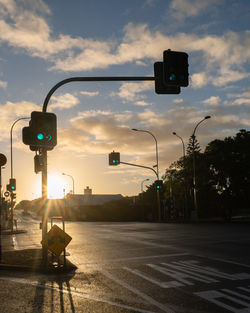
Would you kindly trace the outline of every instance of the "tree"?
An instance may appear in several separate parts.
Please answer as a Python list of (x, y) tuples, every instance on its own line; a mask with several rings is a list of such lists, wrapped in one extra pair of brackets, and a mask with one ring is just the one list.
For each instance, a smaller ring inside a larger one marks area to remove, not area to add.
[(250, 187), (250, 132), (242, 129), (233, 137), (227, 137), (223, 140), (215, 140), (209, 143), (205, 151), (206, 158), (208, 163), (213, 184), (219, 194), (223, 197), (225, 202), (230, 203), (232, 207), (239, 207), (244, 208), (250, 207), (250, 197), (249, 193)]

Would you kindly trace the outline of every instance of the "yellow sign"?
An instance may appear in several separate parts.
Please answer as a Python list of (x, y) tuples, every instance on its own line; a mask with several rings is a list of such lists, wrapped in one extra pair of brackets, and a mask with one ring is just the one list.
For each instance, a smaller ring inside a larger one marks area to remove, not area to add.
[(42, 245), (46, 247), (46, 248), (57, 256), (61, 256), (60, 255), (72, 239), (72, 237), (71, 237), (60, 228), (56, 225), (53, 225), (49, 232), (44, 236), (44, 238), (41, 243), (42, 243)]

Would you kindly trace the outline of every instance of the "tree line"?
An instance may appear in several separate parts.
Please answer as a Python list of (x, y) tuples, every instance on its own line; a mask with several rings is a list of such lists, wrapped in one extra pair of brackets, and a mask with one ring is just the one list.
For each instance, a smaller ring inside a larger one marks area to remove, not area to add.
[[(209, 142), (203, 153), (195, 136), (191, 136), (186, 150), (186, 154), (171, 164), (167, 169), (163, 177), (164, 183), (164, 191), (161, 196), (162, 200), (162, 214), (164, 219), (169, 219), (190, 220), (194, 212), (194, 187), (196, 192), (197, 208), (199, 218), (218, 217), (223, 217), (229, 221), (233, 213), (242, 210), (250, 211), (250, 132), (242, 129), (232, 137), (227, 137), (223, 140), (217, 139)], [(156, 199), (153, 185), (151, 185), (145, 193), (141, 195), (142, 201), (146, 204), (150, 199), (155, 203)]]

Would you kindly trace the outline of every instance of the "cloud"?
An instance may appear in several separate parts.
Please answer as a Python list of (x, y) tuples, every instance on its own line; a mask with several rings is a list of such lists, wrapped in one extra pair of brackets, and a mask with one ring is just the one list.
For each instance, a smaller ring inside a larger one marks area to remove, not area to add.
[(8, 88), (7, 87), (7, 82), (3, 81), (0, 81), (0, 87), (4, 89)]
[(152, 103), (148, 103), (144, 101), (137, 101), (136, 100), (135, 105), (140, 106), (147, 106), (152, 105)]
[[(5, 42), (16, 49), (20, 49), (33, 57), (39, 57), (46, 60), (50, 65), (49, 70), (66, 71), (90, 71), (96, 69), (104, 69), (110, 66), (131, 63), (141, 66), (162, 59), (162, 52), (169, 48), (173, 50), (189, 52), (190, 58), (190, 67), (192, 71), (191, 79), (193, 88), (200, 88), (209, 83), (215, 86), (224, 86), (249, 77), (245, 64), (250, 61), (250, 31), (240, 32), (228, 32), (219, 36), (211, 35), (197, 35), (188, 33), (178, 33), (173, 36), (166, 35), (162, 32), (149, 29), (148, 24), (138, 24), (128, 23), (123, 30), (123, 37), (116, 39), (95, 40), (91, 38), (75, 37), (59, 33), (54, 35), (50, 26), (43, 15), (38, 10), (38, 5), (33, 5), (30, 10), (23, 0), (18, 2), (12, 1), (8, 2), (1, 0), (0, 5), (0, 30), (0, 43)], [(172, 8), (176, 11), (194, 16), (216, 4), (217, 0), (200, 1), (182, 0), (174, 0), (171, 4)], [(134, 100), (133, 94), (124, 89), (120, 91), (122, 97)], [(49, 10), (44, 2), (40, 0), (43, 14), (48, 14)]]
[(68, 93), (64, 94), (62, 94), (58, 96), (52, 96), (51, 99), (51, 104), (50, 106), (51, 110), (56, 109), (62, 110), (65, 109), (69, 109), (75, 106), (79, 103), (79, 99), (73, 95)]
[[(41, 111), (41, 107), (32, 102), (27, 101), (13, 102), (8, 101), (4, 104), (0, 104), (1, 113), (0, 120), (1, 127), (0, 140), (8, 140), (10, 137), (10, 131), (11, 127), (13, 124), (17, 119), (25, 117), (30, 118), (31, 112), (34, 111)], [(20, 123), (17, 124), (21, 124), (21, 121)]]
[(208, 106), (215, 107), (217, 107), (220, 103), (220, 97), (216, 96), (211, 96), (211, 97), (203, 101), (204, 104)]
[(170, 8), (171, 8), (175, 17), (179, 19), (183, 19), (189, 17), (193, 17), (198, 15), (204, 12), (207, 12), (209, 8), (217, 6), (223, 1), (219, 0), (208, 0), (204, 1), (196, 0), (173, 0), (170, 4)]
[(141, 82), (139, 83), (122, 83), (117, 94), (119, 97), (125, 100), (130, 101), (134, 101), (143, 98), (143, 94), (142, 96), (141, 93), (148, 90), (152, 90), (152, 86), (153, 82)]
[(91, 97), (99, 95), (99, 91), (92, 92), (86, 91), (81, 91), (80, 94), (82, 95)]
[(206, 85), (206, 84), (208, 80), (206, 76), (206, 73), (204, 72), (200, 72), (202, 73), (196, 73), (192, 75), (191, 76), (191, 86), (195, 88), (200, 88)]

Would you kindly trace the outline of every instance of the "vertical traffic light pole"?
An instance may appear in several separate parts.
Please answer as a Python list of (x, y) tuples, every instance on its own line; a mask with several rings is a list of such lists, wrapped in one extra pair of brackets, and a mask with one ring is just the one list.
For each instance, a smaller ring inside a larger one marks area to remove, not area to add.
[[(42, 241), (47, 233), (48, 214), (47, 202), (47, 152), (46, 148), (41, 148), (41, 153), (43, 162), (42, 177), (42, 206), (43, 204), (42, 211)], [(47, 267), (48, 257), (48, 251), (47, 249), (43, 244), (42, 249), (42, 256), (43, 262), (45, 267)]]

